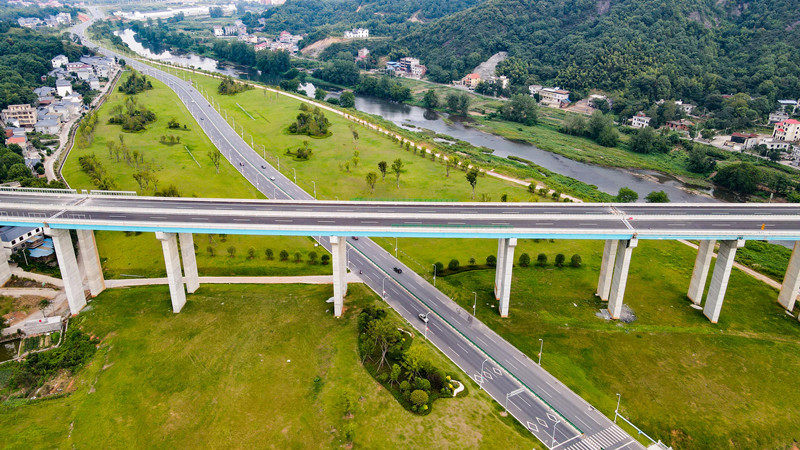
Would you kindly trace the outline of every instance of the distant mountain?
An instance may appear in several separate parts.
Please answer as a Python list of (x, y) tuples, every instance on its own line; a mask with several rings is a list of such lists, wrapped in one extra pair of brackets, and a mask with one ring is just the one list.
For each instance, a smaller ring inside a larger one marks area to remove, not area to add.
[(594, 89), (619, 90), (629, 97), (642, 99), (675, 98), (701, 102), (711, 93), (745, 92), (770, 98), (800, 98), (800, 5), (794, 0), (488, 0), (480, 4), (416, 28), (398, 43), (427, 63), (431, 77), (443, 82), (462, 76), (473, 67), (474, 61), (485, 59), (497, 51), (508, 51), (511, 58), (497, 67), (519, 86), (529, 83), (553, 84), (584, 92)]

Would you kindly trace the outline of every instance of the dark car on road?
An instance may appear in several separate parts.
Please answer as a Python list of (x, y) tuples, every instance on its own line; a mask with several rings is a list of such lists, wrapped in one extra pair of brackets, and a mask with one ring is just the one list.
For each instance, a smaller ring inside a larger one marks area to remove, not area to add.
[(402, 273), (402, 269), (398, 268), (399, 267), (394, 267), (393, 269), (396, 273), (400, 274)]

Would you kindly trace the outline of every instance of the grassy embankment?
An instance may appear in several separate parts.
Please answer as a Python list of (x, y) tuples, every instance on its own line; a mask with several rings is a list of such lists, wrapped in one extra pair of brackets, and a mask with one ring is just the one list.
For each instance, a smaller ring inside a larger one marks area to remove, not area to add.
[[(161, 187), (175, 185), (183, 196), (246, 198), (265, 198), (223, 158), (218, 175), (207, 153), (213, 146), (172, 89), (150, 77), (154, 89), (137, 94), (138, 102), (156, 113), (157, 120), (140, 133), (123, 133), (120, 125), (109, 124), (108, 120), (115, 105), (124, 105), (125, 95), (117, 91), (112, 92), (98, 113), (98, 124), (91, 144), (86, 148), (73, 147), (63, 169), (63, 175), (72, 187), (78, 189), (94, 189), (91, 179), (81, 168), (78, 162), (80, 156), (95, 154), (120, 190), (140, 190), (132, 175), (138, 170), (110, 154), (105, 144), (110, 141), (117, 142), (121, 135), (128, 147), (141, 153), (145, 161), (158, 168), (156, 173)], [(196, 235), (198, 269), (201, 275), (283, 275), (324, 274), (330, 271), (329, 267), (294, 262), (294, 252), (301, 252), (304, 261), (308, 261), (308, 252), (315, 251), (312, 239), (301, 237), (276, 236)], [(164, 276), (163, 256), (160, 243), (149, 233), (128, 235), (118, 232), (98, 231), (96, 235), (105, 275), (111, 278), (125, 274), (151, 277)], [(159, 142), (162, 135), (180, 136), (181, 144), (166, 145)], [(167, 129), (167, 123), (172, 117), (188, 129)], [(285, 249), (292, 255), (288, 261), (280, 261), (279, 252)], [(267, 260), (265, 252), (268, 247), (274, 251), (273, 259)], [(249, 258), (248, 251), (252, 246), (256, 251), (255, 258)], [(235, 257), (229, 257), (228, 247), (235, 247)], [(215, 257), (208, 252), (209, 247), (213, 248)], [(129, 72), (121, 76), (123, 81), (129, 76)]]
[[(106, 291), (93, 302), (93, 308), (70, 323), (102, 339), (100, 350), (74, 381), (74, 392), (67, 397), (24, 404), (18, 401), (0, 406), (0, 439), (6, 448), (137, 448), (160, 447), (186, 448), (209, 447), (288, 448), (341, 447), (345, 425), (353, 425), (355, 447), (374, 448), (402, 447), (415, 448), (540, 448), (531, 436), (510, 417), (501, 417), (502, 408), (468, 379), (468, 396), (437, 401), (430, 415), (421, 417), (406, 410), (360, 366), (357, 349), (357, 314), (361, 307), (377, 303), (377, 297), (361, 285), (351, 285), (347, 310), (342, 320), (334, 320), (325, 301), (331, 294), (331, 286), (202, 286), (178, 316), (170, 311), (166, 286)], [(345, 418), (340, 402), (345, 390), (357, 399), (353, 417)], [(443, 355), (433, 350), (438, 365), (460, 378), (465, 378)]]
[[(215, 93), (220, 80), (203, 75), (191, 74), (196, 83), (214, 96), (227, 112), (228, 117), (233, 117), (237, 126), (243, 126), (248, 139), (251, 134), (256, 145), (266, 147), (268, 161), (274, 165), (276, 157), (280, 159), (281, 171), (292, 179), (296, 170), (298, 184), (310, 193), (313, 189), (312, 180), (316, 183), (318, 199), (354, 199), (377, 200), (412, 199), (466, 201), (471, 200), (471, 188), (462, 171), (452, 169), (448, 178), (444, 164), (405, 150), (381, 133), (359, 126), (354, 127), (360, 137), (355, 141), (349, 127), (353, 123), (327, 110), (324, 115), (331, 123), (331, 137), (318, 139), (288, 133), (287, 128), (299, 112), (300, 101), (259, 89), (249, 90), (231, 97)], [(485, 193), (497, 202), (503, 193), (507, 194), (510, 201), (528, 201), (531, 197), (525, 187), (488, 177), (480, 177), (476, 189), (476, 199)], [(404, 164), (398, 189), (395, 176), (389, 168), (385, 180), (381, 180), (378, 161), (386, 161), (389, 167), (398, 157)], [(306, 161), (297, 160), (286, 154), (287, 149), (293, 151), (302, 146), (306, 140), (314, 154)], [(375, 172), (379, 178), (373, 194), (365, 181), (367, 172)], [(355, 168), (351, 160), (357, 149), (360, 160)], [(342, 165), (350, 162), (349, 173)]]
[[(718, 325), (711, 324), (700, 311), (690, 308), (686, 293), (696, 251), (678, 242), (641, 241), (634, 251), (624, 302), (636, 313), (637, 320), (630, 324), (604, 321), (594, 314), (607, 306), (594, 296), (602, 252), (601, 241), (531, 241), (519, 241), (514, 260), (526, 251), (534, 261), (530, 268), (514, 267), (509, 319), (499, 318), (493, 292), (494, 270), (475, 270), (437, 277), (437, 286), (471, 312), (474, 290), (478, 295), (477, 317), (535, 360), (539, 351), (539, 338), (544, 339), (543, 366), (600, 410), (611, 416), (616, 404), (616, 392), (622, 393), (622, 413), (651, 435), (679, 448), (783, 448), (798, 439), (794, 404), (800, 401), (800, 395), (789, 381), (800, 366), (800, 325), (776, 303), (777, 291), (734, 269)], [(399, 248), (402, 261), (430, 279), (433, 262), (458, 259), (463, 268), (472, 256), (482, 265), (488, 255), (496, 253), (496, 243), (488, 240), (447, 240), (399, 239)], [(583, 267), (553, 267), (556, 253), (564, 253), (568, 265), (571, 255), (577, 253), (582, 257)], [(548, 265), (544, 268), (534, 265), (539, 252), (548, 255)], [(394, 240), (376, 240), (393, 253)]]

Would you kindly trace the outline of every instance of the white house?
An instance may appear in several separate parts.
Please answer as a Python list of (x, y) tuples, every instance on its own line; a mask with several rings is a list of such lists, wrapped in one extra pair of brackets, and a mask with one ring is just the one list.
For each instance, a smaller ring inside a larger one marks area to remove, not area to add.
[(35, 131), (40, 133), (56, 135), (60, 132), (60, 127), (61, 123), (57, 120), (39, 120), (34, 126)]
[(557, 87), (553, 88), (544, 88), (538, 91), (540, 99), (539, 101), (543, 106), (561, 107), (569, 102), (569, 91), (560, 89)]
[(72, 93), (72, 86), (70, 82), (66, 80), (56, 80), (56, 88), (57, 92), (60, 97), (64, 97)]
[(87, 80), (91, 90), (99, 91), (100, 89), (100, 82), (98, 78), (96, 77), (92, 77)]
[(792, 142), (796, 141), (800, 141), (800, 121), (793, 119), (789, 119), (776, 123), (774, 126), (773, 137), (779, 140)]
[(26, 240), (36, 236), (42, 235), (43, 231), (41, 227), (36, 228), (26, 227), (2, 226), (0, 229), (0, 241), (2, 244), (3, 248), (9, 249), (13, 251), (22, 246)]
[(369, 37), (369, 30), (364, 28), (353, 28), (355, 29), (344, 31), (344, 39), (365, 39)]
[(53, 68), (59, 67), (63, 67), (70, 62), (69, 61), (68, 59), (65, 55), (61, 54), (51, 59), (51, 64)]
[(641, 111), (634, 116), (630, 119), (630, 126), (634, 128), (643, 128), (649, 126), (651, 118), (647, 116)]
[(791, 117), (788, 113), (781, 109), (770, 113), (769, 116), (769, 124), (773, 124), (787, 120)]

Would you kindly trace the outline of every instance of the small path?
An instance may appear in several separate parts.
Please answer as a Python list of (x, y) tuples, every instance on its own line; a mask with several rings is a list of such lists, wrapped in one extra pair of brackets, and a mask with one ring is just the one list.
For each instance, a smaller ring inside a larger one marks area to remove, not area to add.
[[(271, 277), (267, 276), (239, 277), (199, 277), (199, 284), (333, 284), (333, 277), (329, 275), (311, 275), (309, 276), (277, 276)], [(105, 282), (106, 288), (130, 287), (152, 285), (164, 285), (168, 284), (168, 278), (158, 278), (120, 279), (107, 280)], [(361, 281), (354, 273), (348, 273), (345, 280), (349, 283), (360, 283)]]
[[(734, 262), (734, 267), (763, 282), (770, 286), (780, 290), (782, 286), (781, 283), (767, 276), (756, 271), (737, 262)], [(685, 240), (678, 240), (678, 241), (695, 249), (698, 249), (698, 245), (697, 245)], [(712, 257), (716, 258), (718, 253), (714, 252)]]
[(57, 278), (50, 276), (31, 272), (27, 272), (23, 270), (14, 264), (9, 264), (12, 266), (11, 269), (12, 275), (16, 275), (17, 277), (30, 279), (36, 281), (47, 283), (63, 288), (64, 284), (62, 279)]
[(26, 295), (37, 296), (49, 298), (55, 298), (61, 291), (57, 289), (43, 288), (6, 288), (0, 289), (0, 296), (14, 297), (18, 297)]

